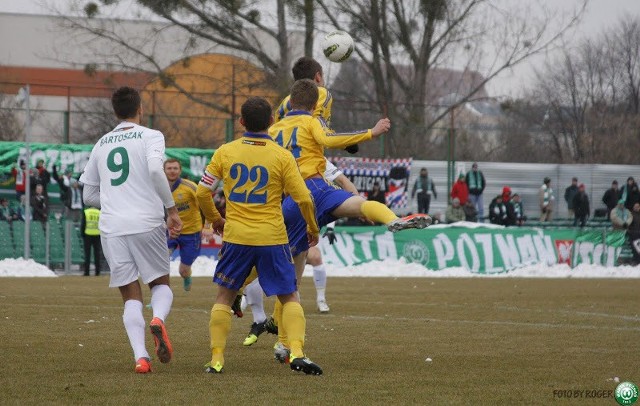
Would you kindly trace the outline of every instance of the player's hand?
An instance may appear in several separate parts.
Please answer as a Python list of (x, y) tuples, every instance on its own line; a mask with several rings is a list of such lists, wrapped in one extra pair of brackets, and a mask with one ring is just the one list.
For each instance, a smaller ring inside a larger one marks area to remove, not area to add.
[(168, 210), (167, 225), (168, 230), (171, 238), (177, 238), (180, 234), (183, 225), (177, 210), (175, 206)]
[(323, 233), (323, 237), (327, 237), (328, 240), (330, 245), (333, 245), (337, 239), (335, 232), (333, 228), (327, 228), (324, 234)]
[(317, 245), (319, 241), (319, 234), (317, 233), (313, 233), (307, 232), (309, 247), (313, 247)]
[(201, 237), (203, 241), (209, 242), (212, 238), (213, 240), (214, 231), (211, 225), (205, 225), (202, 230), (201, 233)]
[(372, 136), (378, 136), (390, 130), (391, 124), (390, 120), (388, 118), (384, 118), (380, 120), (379, 120), (376, 124), (372, 129)]
[(222, 236), (223, 234), (224, 227), (225, 223), (225, 219), (221, 218), (213, 223), (212, 224), (213, 232), (218, 235)]

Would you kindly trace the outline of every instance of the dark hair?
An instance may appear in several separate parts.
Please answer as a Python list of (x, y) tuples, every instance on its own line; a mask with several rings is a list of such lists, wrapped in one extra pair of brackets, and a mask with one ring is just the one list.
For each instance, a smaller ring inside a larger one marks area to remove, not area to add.
[(131, 118), (135, 117), (138, 110), (140, 108), (141, 102), (140, 96), (138, 91), (130, 87), (121, 87), (114, 92), (111, 99), (114, 112), (118, 118), (123, 119)]
[(573, 177), (572, 180), (573, 181), (577, 182), (578, 180), (578, 178), (577, 177)]
[(616, 184), (617, 186), (618, 182), (617, 180), (613, 180), (612, 183), (612, 184)]
[(546, 184), (550, 183), (551, 181), (551, 179), (549, 177), (545, 177), (543, 183)]
[(241, 114), (246, 130), (250, 132), (263, 132), (267, 130), (271, 123), (271, 106), (267, 100), (261, 97), (251, 97), (244, 102), (244, 103), (241, 107)]
[(294, 80), (307, 79), (314, 80), (317, 73), (323, 74), (322, 66), (314, 59), (310, 57), (300, 57), (295, 63), (292, 68)]
[(179, 160), (174, 158), (170, 158), (164, 161), (163, 167), (166, 168), (166, 165), (169, 163), (178, 163), (179, 166), (182, 170), (182, 168), (181, 164)]
[(290, 102), (293, 109), (301, 109), (309, 111), (314, 110), (318, 100), (319, 95), (317, 85), (311, 79), (302, 79), (296, 81), (291, 88)]

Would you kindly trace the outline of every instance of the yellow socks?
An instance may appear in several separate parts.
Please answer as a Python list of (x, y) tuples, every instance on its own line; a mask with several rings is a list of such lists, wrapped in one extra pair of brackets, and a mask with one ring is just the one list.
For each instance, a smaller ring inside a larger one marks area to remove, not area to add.
[(368, 219), (377, 223), (387, 224), (399, 218), (385, 205), (379, 202), (375, 201), (365, 201), (361, 206), (361, 211), (364, 217)]
[(283, 311), (283, 306), (280, 300), (276, 299), (274, 310), (272, 317), (274, 318), (275, 322), (278, 327), (278, 341), (287, 347), (289, 347), (289, 342), (286, 329), (283, 325), (282, 319)]
[(230, 306), (219, 304), (215, 304), (211, 311), (210, 323), (209, 324), (212, 356), (211, 365), (215, 365), (217, 361), (222, 365), (224, 365), (224, 355), (223, 355), (226, 344), (227, 337), (231, 327), (231, 310)]
[(295, 358), (299, 358), (304, 356), (303, 348), (304, 346), (306, 322), (303, 310), (299, 302), (288, 302), (282, 306), (282, 323), (280, 326), (284, 327), (285, 331), (287, 332), (291, 354)]

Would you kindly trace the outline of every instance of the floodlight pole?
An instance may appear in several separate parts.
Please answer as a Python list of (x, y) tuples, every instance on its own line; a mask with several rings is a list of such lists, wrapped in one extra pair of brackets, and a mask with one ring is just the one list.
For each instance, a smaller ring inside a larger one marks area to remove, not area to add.
[(30, 199), (31, 195), (30, 174), (30, 164), (31, 158), (30, 149), (31, 127), (30, 96), (30, 85), (28, 84), (23, 88), (25, 93), (26, 115), (25, 147), (26, 153), (25, 161), (26, 165), (25, 194), (25, 221), (24, 244), (24, 259), (30, 259), (30, 234), (31, 214)]

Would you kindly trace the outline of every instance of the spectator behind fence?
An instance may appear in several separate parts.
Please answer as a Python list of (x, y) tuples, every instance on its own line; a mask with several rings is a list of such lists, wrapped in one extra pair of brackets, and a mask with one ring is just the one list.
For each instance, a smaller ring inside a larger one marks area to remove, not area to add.
[(455, 197), (457, 198), (453, 198), (451, 204), (447, 208), (445, 216), (446, 216), (446, 222), (450, 224), (453, 223), (465, 220), (465, 214), (464, 210), (461, 205), (459, 198)]
[(52, 176), (59, 186), (60, 192), (60, 198), (65, 207), (64, 212), (65, 218), (76, 222), (81, 220), (83, 208), (82, 197), (82, 191), (78, 182), (74, 177), (73, 179), (71, 169), (67, 168), (62, 176), (58, 175), (56, 166), (54, 164), (53, 169)]
[(463, 207), (463, 208), (465, 215), (465, 220), (469, 222), (477, 222), (478, 220), (478, 212), (475, 206), (471, 200), (470, 198)]
[(17, 214), (13, 208), (9, 206), (9, 202), (8, 200), (4, 198), (0, 198), (0, 221), (6, 221), (10, 222), (18, 219), (18, 215)]
[(24, 160), (20, 160), (19, 165), (21, 169), (12, 168), (11, 174), (14, 178), (15, 183), (16, 199), (19, 201), (26, 191), (26, 180), (28, 173), (26, 169), (26, 163)]
[(568, 212), (568, 217), (571, 218), (575, 217), (574, 206), (573, 200), (579, 189), (578, 186), (578, 179), (573, 176), (571, 185), (565, 189), (564, 198), (567, 204)]
[(465, 181), (465, 175), (460, 172), (458, 179), (454, 184), (451, 191), (451, 198), (458, 198), (461, 205), (465, 205), (469, 197), (469, 191), (467, 185)]
[(503, 200), (503, 195), (497, 195), (491, 202), (489, 206), (489, 219), (492, 224), (504, 225), (508, 225), (508, 220), (507, 207)]
[(483, 207), (483, 193), (486, 186), (485, 178), (482, 172), (478, 168), (478, 164), (474, 161), (471, 171), (467, 172), (465, 179), (469, 193), (469, 199), (474, 205), (477, 211), (477, 216), (481, 222), (484, 214)]
[(33, 209), (31, 206), (29, 213), (27, 215), (26, 207), (26, 195), (22, 195), (20, 198), (20, 202), (18, 208), (16, 209), (16, 213), (18, 217), (18, 220), (22, 221), (26, 221), (26, 216), (28, 215), (30, 219), (33, 219)]
[(617, 206), (620, 199), (620, 191), (618, 187), (618, 183), (617, 180), (613, 180), (611, 188), (607, 190), (604, 194), (602, 198), (602, 202), (606, 205), (607, 209), (607, 219), (609, 219), (612, 210)]
[(586, 189), (584, 184), (580, 184), (578, 189), (578, 193), (573, 197), (572, 201), (572, 205), (574, 212), (574, 219), (573, 226), (575, 227), (580, 221), (580, 227), (584, 227), (588, 218), (590, 217), (590, 207), (588, 195), (586, 193)]
[(376, 201), (378, 202), (386, 205), (386, 202), (385, 193), (381, 191), (379, 182), (374, 182), (372, 191), (367, 195), (367, 200), (370, 201)]
[(543, 183), (539, 191), (539, 200), (541, 212), (540, 222), (552, 221), (553, 204), (555, 197), (553, 191), (551, 187), (551, 180), (549, 177), (545, 177)]
[(43, 189), (42, 193), (48, 200), (48, 188), (51, 181), (51, 176), (45, 167), (43, 159), (38, 159), (35, 170), (32, 171), (31, 176), (31, 191), (35, 193), (35, 189), (38, 184), (42, 185)]
[(524, 208), (521, 199), (520, 195), (516, 193), (512, 197), (507, 205), (508, 221), (509, 225), (522, 226), (526, 220), (526, 216), (524, 214)]
[(624, 206), (626, 200), (622, 199), (619, 199), (617, 206), (611, 211), (610, 216), (611, 222), (614, 230), (621, 230), (629, 228), (633, 221), (634, 220), (631, 212)]
[(419, 177), (416, 180), (412, 189), (412, 198), (417, 195), (418, 213), (426, 214), (429, 212), (431, 196), (433, 195), (434, 199), (437, 199), (437, 194), (434, 182), (428, 175), (428, 170), (425, 168), (421, 168)]
[(512, 194), (511, 188), (508, 186), (504, 186), (502, 192), (502, 200), (505, 205), (511, 200)]
[(101, 251), (101, 244), (99, 226), (100, 209), (88, 207), (82, 212), (82, 218), (81, 227), (84, 245), (84, 276), (90, 276), (90, 263), (91, 251), (93, 247), (94, 258), (95, 274), (98, 277), (100, 273)]
[(37, 184), (35, 190), (34, 194), (31, 198), (31, 205), (33, 209), (33, 220), (36, 221), (45, 222), (48, 220), (49, 208), (49, 204), (48, 197), (44, 195), (44, 188), (41, 184)]
[(621, 190), (621, 198), (625, 200), (625, 207), (630, 210), (632, 210), (635, 203), (640, 203), (640, 192), (638, 186), (633, 177), (629, 177), (626, 184)]
[(627, 233), (629, 241), (630, 242), (633, 254), (633, 264), (638, 265), (640, 262), (640, 203), (635, 203), (633, 207), (632, 214), (633, 219), (631, 224), (628, 229)]

